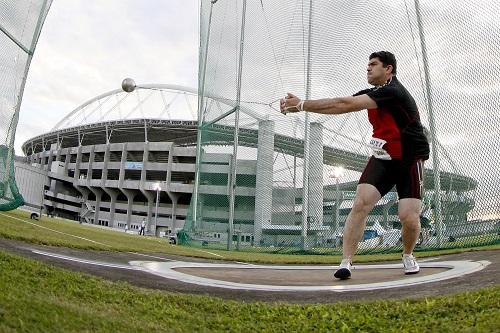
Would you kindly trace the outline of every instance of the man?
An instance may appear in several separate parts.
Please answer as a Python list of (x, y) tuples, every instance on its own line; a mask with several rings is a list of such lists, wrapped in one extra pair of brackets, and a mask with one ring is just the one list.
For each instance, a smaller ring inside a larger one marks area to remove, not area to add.
[(140, 228), (139, 236), (140, 235), (145, 235), (145, 231), (146, 223), (145, 218), (143, 218)]
[(360, 178), (352, 209), (347, 218), (343, 235), (343, 259), (334, 276), (340, 279), (348, 279), (351, 275), (352, 258), (363, 235), (368, 215), (378, 201), (396, 185), (399, 198), (398, 214), (402, 224), (403, 252), (402, 260), (405, 274), (414, 274), (419, 272), (419, 266), (412, 254), (420, 232), (419, 214), (421, 210), (423, 175), (423, 162), (429, 158), (429, 145), (424, 133), (415, 101), (409, 93), (396, 77), (397, 63), (394, 55), (386, 50), (370, 54), (367, 70), (367, 82), (375, 87), (358, 92), (350, 97), (332, 98), (304, 101), (289, 93), (280, 103), (281, 113), (305, 111), (323, 114), (340, 114), (368, 109), (368, 119), (373, 127), (373, 136), (369, 142), (374, 154), (369, 160)]

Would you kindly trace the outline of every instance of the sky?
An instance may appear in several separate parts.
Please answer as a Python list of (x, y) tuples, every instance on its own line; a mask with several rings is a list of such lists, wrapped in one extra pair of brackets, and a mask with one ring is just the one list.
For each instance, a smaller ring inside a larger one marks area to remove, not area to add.
[(56, 123), (73, 110), (91, 98), (111, 90), (120, 88), (121, 81), (127, 77), (135, 78), (136, 83), (166, 83), (197, 87), (199, 32), (199, 0), (108, 0), (104, 1), (90, 0), (54, 0), (45, 21), (29, 71), (20, 112), (20, 117), (16, 134), (15, 147), (17, 154), (22, 154), (21, 145), (30, 138), (50, 131)]

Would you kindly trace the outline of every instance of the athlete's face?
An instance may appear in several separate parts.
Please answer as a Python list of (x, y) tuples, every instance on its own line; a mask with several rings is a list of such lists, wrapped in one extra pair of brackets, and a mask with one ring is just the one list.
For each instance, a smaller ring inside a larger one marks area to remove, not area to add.
[(377, 86), (378, 85), (383, 85), (389, 78), (392, 72), (392, 66), (390, 65), (384, 68), (382, 62), (378, 58), (370, 59), (367, 68), (367, 80), (369, 84)]

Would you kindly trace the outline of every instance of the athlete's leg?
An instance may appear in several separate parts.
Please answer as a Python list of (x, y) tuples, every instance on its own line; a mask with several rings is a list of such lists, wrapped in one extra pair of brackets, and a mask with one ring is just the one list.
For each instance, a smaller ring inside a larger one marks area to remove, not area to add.
[(357, 249), (359, 241), (361, 240), (366, 224), (366, 220), (369, 213), (380, 199), (381, 195), (375, 186), (368, 184), (358, 184), (357, 190), (352, 209), (347, 218), (343, 234), (343, 258), (351, 260)]
[(423, 190), (423, 162), (417, 159), (416, 161), (404, 163), (401, 166), (397, 183), (396, 184), (400, 200), (399, 201), (398, 213), (402, 226), (403, 254), (411, 254), (419, 237), (420, 229), (420, 216), (422, 205), (421, 201)]
[(416, 244), (419, 237), (420, 231), (420, 219), (419, 215), (421, 210), (421, 200), (414, 198), (405, 198), (399, 200), (398, 214), (402, 225), (403, 254), (411, 254)]

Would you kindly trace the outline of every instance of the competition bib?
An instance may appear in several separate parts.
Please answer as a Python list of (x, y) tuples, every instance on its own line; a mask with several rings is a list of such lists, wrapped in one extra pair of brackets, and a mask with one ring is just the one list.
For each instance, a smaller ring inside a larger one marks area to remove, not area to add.
[(372, 153), (375, 158), (386, 160), (390, 160), (392, 159), (388, 152), (387, 151), (383, 149), (383, 147), (386, 143), (386, 141), (378, 138), (372, 137), (369, 141), (369, 145), (372, 150)]

